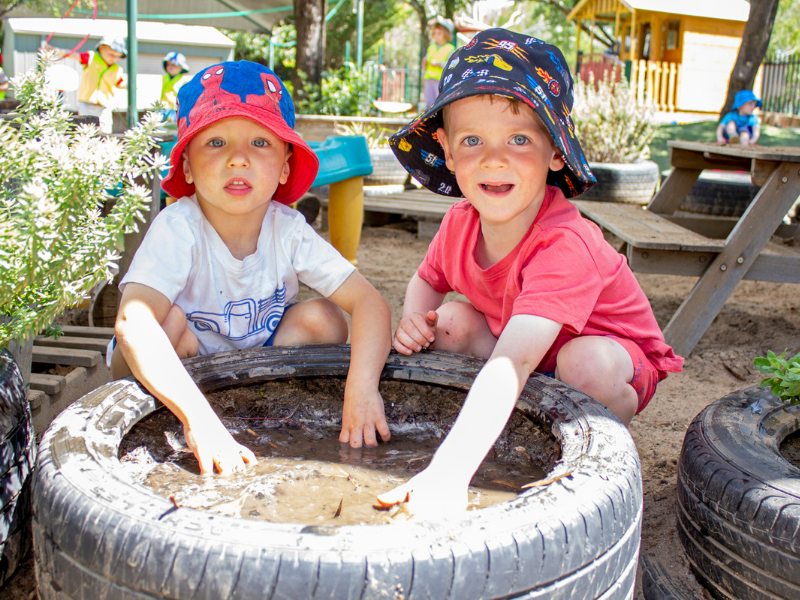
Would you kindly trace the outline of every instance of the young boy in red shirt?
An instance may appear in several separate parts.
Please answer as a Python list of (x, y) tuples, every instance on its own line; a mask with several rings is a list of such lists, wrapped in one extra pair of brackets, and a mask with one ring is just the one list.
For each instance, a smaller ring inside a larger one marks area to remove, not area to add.
[[(572, 80), (560, 50), (535, 38), (497, 28), (480, 32), (448, 60), (435, 105), (389, 140), (394, 151), (411, 175), (433, 192), (466, 199), (450, 208), (420, 267), (408, 285), (402, 317), (394, 335), (393, 348), (406, 355), (428, 348), (464, 353), (489, 359), (474, 381), (458, 419), (426, 469), (404, 485), (380, 497), (383, 502), (398, 502), (410, 494), (409, 509), (418, 517), (445, 515), (466, 506), (468, 483), (506, 423), (531, 372), (549, 373), (600, 401), (626, 425), (651, 399), (658, 383), (670, 372), (680, 371), (683, 362), (665, 342), (648, 301), (622, 255), (606, 243), (600, 230), (567, 201), (596, 183), (584, 157), (571, 120)], [(450, 290), (465, 295), (470, 302), (441, 302)]]

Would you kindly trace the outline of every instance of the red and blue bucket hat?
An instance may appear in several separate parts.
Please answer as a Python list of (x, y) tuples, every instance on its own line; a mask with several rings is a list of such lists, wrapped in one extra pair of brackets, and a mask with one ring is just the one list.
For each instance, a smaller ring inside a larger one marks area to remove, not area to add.
[(224, 118), (245, 117), (267, 128), (284, 141), (292, 145), (293, 152), (289, 160), (290, 176), (286, 183), (278, 186), (272, 200), (285, 204), (290, 204), (300, 199), (311, 186), (317, 175), (319, 163), (317, 156), (304, 140), (294, 131), (295, 117), (294, 106), (287, 89), (271, 69), (250, 61), (220, 63), (207, 68), (197, 74), (178, 91), (178, 140), (170, 155), (170, 170), (160, 187), (174, 198), (193, 195), (195, 186), (186, 182), (183, 167), (183, 153), (187, 144), (198, 131)]
[(390, 138), (390, 145), (397, 158), (410, 174), (431, 191), (445, 196), (463, 197), (454, 173), (446, 166), (443, 150), (437, 138), (437, 129), (443, 125), (441, 108), (458, 100), (481, 94), (490, 94), (518, 100), (531, 107), (547, 129), (565, 162), (565, 167), (558, 171), (549, 171), (547, 183), (559, 186), (566, 197), (574, 197), (584, 192), (596, 182), (579, 143), (571, 117), (573, 102), (573, 81), (562, 53), (557, 47), (535, 38), (498, 28), (481, 31), (465, 46), (450, 55), (439, 84), (439, 96), (430, 108)]

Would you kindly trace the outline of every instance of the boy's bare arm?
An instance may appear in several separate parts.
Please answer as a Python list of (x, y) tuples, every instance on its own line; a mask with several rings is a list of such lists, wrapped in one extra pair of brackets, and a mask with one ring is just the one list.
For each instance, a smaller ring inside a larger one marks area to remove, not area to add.
[(430, 284), (415, 273), (408, 284), (403, 307), (403, 316), (399, 323), (393, 339), (393, 347), (399, 352), (406, 355), (410, 355), (430, 346), (435, 340), (437, 320), (436, 310), (442, 304), (445, 294), (436, 291)]
[(511, 318), (502, 333), (492, 354), (474, 381), (461, 411), (453, 427), (435, 454), (429, 466), (405, 484), (380, 497), (382, 503), (394, 503), (403, 500), (409, 494), (409, 509), (416, 518), (441, 517), (466, 508), (468, 485), (480, 464), (502, 431), (528, 378), (552, 344), (561, 329), (561, 324), (542, 317), (527, 315), (516, 315)]
[(333, 302), (351, 315), (351, 360), (346, 384), (342, 420), (341, 442), (349, 442), (352, 447), (360, 447), (363, 443), (370, 446), (377, 445), (376, 431), (385, 442), (389, 440), (390, 432), (386, 421), (383, 400), (378, 391), (380, 376), (391, 346), (391, 314), (387, 303), (370, 283), (356, 270), (330, 297)]
[(197, 457), (202, 473), (213, 473), (215, 465), (222, 474), (242, 469), (245, 463), (256, 463), (256, 458), (250, 450), (238, 444), (227, 431), (180, 361), (161, 325), (171, 306), (169, 299), (159, 292), (145, 285), (130, 283), (125, 286), (115, 326), (118, 347), (133, 375), (183, 423), (187, 443)]
[(721, 123), (720, 123), (717, 128), (716, 133), (716, 138), (717, 142), (721, 143), (725, 143), (726, 141), (725, 137), (724, 137), (723, 133), (725, 129), (725, 125)]

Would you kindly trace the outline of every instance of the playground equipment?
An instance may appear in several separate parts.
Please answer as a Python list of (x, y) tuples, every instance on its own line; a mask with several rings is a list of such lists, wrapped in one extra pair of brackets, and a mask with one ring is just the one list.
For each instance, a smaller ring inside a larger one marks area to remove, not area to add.
[(366, 140), (364, 136), (331, 136), (323, 142), (308, 142), (320, 161), (319, 173), (312, 186), (330, 185), (328, 204), (328, 219), (331, 244), (347, 259), (353, 264), (357, 265), (356, 255), (360, 238), (363, 221), (363, 177), (372, 173), (373, 169)]

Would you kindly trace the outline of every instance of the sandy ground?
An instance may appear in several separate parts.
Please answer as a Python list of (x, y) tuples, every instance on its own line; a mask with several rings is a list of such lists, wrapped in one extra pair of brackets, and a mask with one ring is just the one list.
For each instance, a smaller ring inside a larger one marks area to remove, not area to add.
[[(711, 402), (733, 391), (760, 382), (760, 375), (752, 366), (753, 357), (766, 355), (766, 350), (800, 352), (800, 285), (742, 282), (686, 361), (684, 372), (672, 375), (662, 383), (650, 404), (631, 424), (630, 431), (636, 443), (643, 469), (644, 515), (641, 552), (658, 557), (675, 578), (681, 579), (700, 598), (706, 596), (691, 574), (676, 532), (675, 505), (677, 463), (685, 430), (695, 415)], [(401, 224), (364, 229), (358, 256), (360, 270), (381, 292), (391, 307), (395, 325), (399, 318), (406, 284), (424, 255), (428, 242), (416, 238), (412, 230), (413, 224)], [(662, 328), (695, 283), (694, 278), (640, 275), (639, 280), (651, 303)], [(30, 599), (34, 586), (30, 560), (0, 595), (11, 600)]]

